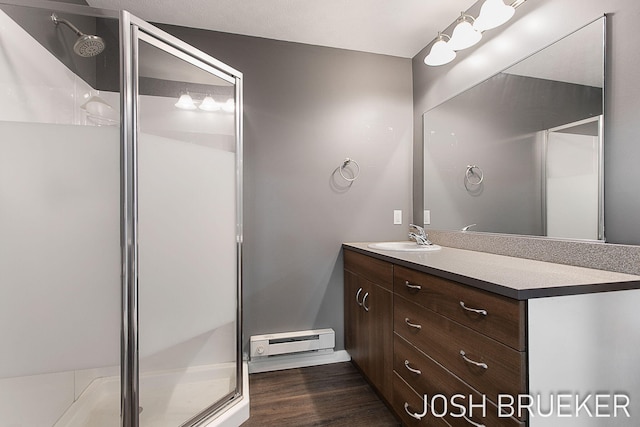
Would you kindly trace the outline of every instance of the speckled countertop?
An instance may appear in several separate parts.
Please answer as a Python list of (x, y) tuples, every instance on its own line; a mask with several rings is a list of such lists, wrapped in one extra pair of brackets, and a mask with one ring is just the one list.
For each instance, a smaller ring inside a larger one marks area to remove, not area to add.
[(427, 252), (403, 252), (372, 249), (368, 247), (368, 242), (344, 243), (343, 247), (386, 261), (499, 294), (521, 300), (535, 298), (634, 289), (640, 289), (640, 276), (533, 260), (460, 249), (444, 247), (440, 250)]

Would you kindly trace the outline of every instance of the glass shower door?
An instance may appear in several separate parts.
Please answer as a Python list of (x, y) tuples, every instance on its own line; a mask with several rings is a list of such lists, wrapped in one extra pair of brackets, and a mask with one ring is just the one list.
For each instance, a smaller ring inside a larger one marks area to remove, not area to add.
[(137, 198), (137, 327), (139, 386), (139, 426), (178, 426), (195, 424), (240, 393), (239, 315), (240, 247), (239, 115), (236, 111), (240, 92), (237, 79), (176, 41), (164, 42), (158, 35), (134, 26), (133, 40), (137, 57), (133, 65), (137, 90), (136, 112), (137, 138), (135, 143)]

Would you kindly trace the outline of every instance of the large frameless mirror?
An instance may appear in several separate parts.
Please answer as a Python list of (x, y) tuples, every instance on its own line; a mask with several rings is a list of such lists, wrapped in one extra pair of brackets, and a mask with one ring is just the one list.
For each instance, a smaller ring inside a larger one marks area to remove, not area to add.
[(604, 43), (605, 17), (602, 17), (507, 69), (425, 113), (423, 117), (424, 131), (424, 194), (425, 226), (441, 230), (463, 230), (576, 239), (603, 240), (603, 157)]

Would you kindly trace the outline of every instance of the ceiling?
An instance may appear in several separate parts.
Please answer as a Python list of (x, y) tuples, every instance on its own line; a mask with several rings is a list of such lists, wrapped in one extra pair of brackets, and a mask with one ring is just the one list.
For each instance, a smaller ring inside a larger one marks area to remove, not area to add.
[(90, 6), (108, 9), (124, 9), (141, 18), (149, 21), (295, 42), (411, 58), (435, 38), (438, 32), (450, 25), (460, 14), (474, 4), (475, 0), (250, 0), (86, 0)]

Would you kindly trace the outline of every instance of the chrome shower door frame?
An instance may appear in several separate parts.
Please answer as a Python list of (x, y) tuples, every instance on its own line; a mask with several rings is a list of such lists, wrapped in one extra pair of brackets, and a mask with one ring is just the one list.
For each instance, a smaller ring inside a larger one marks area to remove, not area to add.
[(138, 43), (142, 40), (219, 77), (234, 85), (236, 106), (235, 111), (236, 186), (236, 268), (237, 285), (236, 334), (236, 386), (234, 391), (183, 424), (183, 426), (198, 426), (210, 421), (222, 408), (235, 402), (243, 394), (242, 335), (242, 243), (243, 239), (242, 190), (242, 145), (243, 137), (242, 114), (243, 108), (242, 73), (188, 44), (123, 10), (120, 14), (121, 108), (122, 115), (121, 138), (121, 165), (122, 225), (121, 229), (122, 255), (122, 325), (121, 348), (121, 427), (139, 427), (139, 365), (138, 342), (138, 185), (138, 62), (139, 58)]

